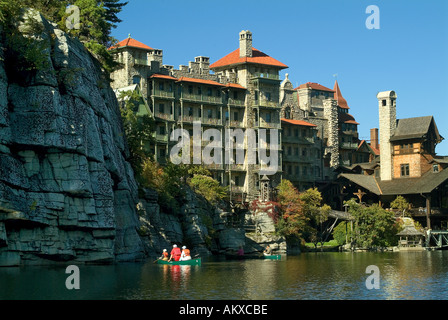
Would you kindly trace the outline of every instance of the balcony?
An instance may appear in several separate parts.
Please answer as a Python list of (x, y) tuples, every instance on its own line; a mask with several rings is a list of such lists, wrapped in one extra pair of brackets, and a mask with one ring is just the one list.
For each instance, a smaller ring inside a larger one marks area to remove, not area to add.
[(315, 140), (314, 141), (314, 137), (304, 137), (292, 136), (288, 136), (282, 135), (282, 143), (300, 144), (314, 144)]
[(222, 97), (220, 97), (204, 95), (189, 93), (182, 93), (181, 97), (184, 101), (185, 100), (196, 102), (202, 102), (216, 104), (221, 104), (224, 102), (223, 101)]
[(174, 92), (164, 91), (165, 90), (154, 89), (152, 94), (154, 97), (165, 98), (174, 98)]
[(343, 142), (340, 144), (340, 148), (345, 149), (357, 149), (358, 147), (358, 143), (348, 142)]
[(236, 171), (244, 171), (246, 170), (244, 164), (229, 164), (227, 165), (229, 170)]
[(204, 118), (203, 117), (202, 124), (213, 125), (221, 125), (221, 119), (215, 118)]
[(227, 121), (225, 123), (226, 127), (230, 127), (243, 128), (244, 126), (244, 125), (243, 121), (235, 120), (225, 120)]
[(270, 101), (263, 99), (259, 99), (255, 101), (253, 105), (258, 107), (265, 108), (280, 108), (279, 102), (274, 101)]
[(156, 134), (155, 138), (157, 142), (162, 142), (167, 143), (168, 141), (168, 135), (166, 134)]
[(173, 120), (173, 115), (164, 113), (157, 113), (156, 112), (155, 117), (158, 118), (166, 120)]
[(241, 107), (245, 106), (245, 101), (243, 100), (229, 98), (227, 102), (228, 105), (235, 106), (243, 106)]
[(280, 80), (280, 76), (278, 74), (260, 73), (253, 73), (252, 76), (253, 79), (262, 79), (275, 80), (279, 81)]
[(258, 123), (260, 128), (280, 129), (281, 129), (281, 125), (280, 123), (272, 122), (268, 122), (263, 119), (260, 119), (259, 123)]
[(185, 116), (185, 114), (182, 118), (182, 121), (185, 122), (194, 123), (192, 122), (197, 121), (202, 122), (202, 121), (201, 117), (189, 116)]
[(148, 65), (148, 61), (147, 59), (135, 58), (134, 59), (134, 64), (137, 65), (148, 66), (149, 64)]

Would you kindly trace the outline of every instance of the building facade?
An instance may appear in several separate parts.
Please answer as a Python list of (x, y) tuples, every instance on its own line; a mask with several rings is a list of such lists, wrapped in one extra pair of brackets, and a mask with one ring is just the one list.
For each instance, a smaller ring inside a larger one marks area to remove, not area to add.
[[(173, 147), (178, 142), (170, 140), (170, 134), (176, 129), (187, 130), (193, 150), (197, 141), (195, 126), (200, 126), (200, 133), (197, 137), (203, 138), (202, 134), (206, 132), (214, 132), (221, 137), (220, 145), (212, 151), (222, 150), (211, 156), (218, 161), (206, 165), (213, 173), (213, 177), (229, 188), (235, 198), (246, 202), (259, 196), (260, 180), (268, 168), (275, 168), (267, 173), (273, 187), (280, 182), (282, 173), (280, 103), (279, 105), (280, 83), (279, 71), (288, 66), (252, 47), (252, 32), (243, 30), (239, 35), (239, 48), (210, 65), (210, 57), (198, 56), (187, 65), (180, 65), (178, 69), (163, 64), (163, 51), (152, 48), (131, 38), (125, 39), (110, 49), (121, 67), (111, 75), (113, 88), (119, 90), (137, 84), (149, 107), (149, 113), (154, 117), (156, 126), (154, 152), (156, 158), (159, 163), (166, 163)], [(255, 148), (257, 153), (254, 161), (248, 161), (247, 157), (254, 147), (246, 134), (242, 142), (233, 137), (232, 133), (246, 133), (248, 128), (252, 131), (256, 142)], [(238, 150), (227, 150), (224, 137), (229, 137), (238, 148), (244, 150), (243, 160), (238, 162)], [(266, 153), (262, 159), (260, 154), (261, 139), (266, 143)], [(200, 140), (201, 155), (210, 141)]]

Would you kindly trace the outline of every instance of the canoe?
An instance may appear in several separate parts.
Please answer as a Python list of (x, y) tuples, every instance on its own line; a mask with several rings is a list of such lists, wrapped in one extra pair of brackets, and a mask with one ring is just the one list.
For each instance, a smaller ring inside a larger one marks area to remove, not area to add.
[(197, 258), (195, 259), (188, 260), (182, 261), (170, 261), (170, 262), (162, 260), (157, 260), (157, 264), (166, 265), (196, 265), (200, 266), (201, 264), (201, 258)]
[(265, 259), (277, 260), (281, 260), (281, 255), (279, 254), (275, 255), (264, 255), (263, 259), (264, 258)]

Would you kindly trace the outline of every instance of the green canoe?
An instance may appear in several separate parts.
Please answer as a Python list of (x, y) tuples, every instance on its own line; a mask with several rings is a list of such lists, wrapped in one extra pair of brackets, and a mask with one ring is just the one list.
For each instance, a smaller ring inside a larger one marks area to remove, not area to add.
[(281, 255), (279, 254), (277, 255), (264, 255), (264, 259), (279, 260), (281, 260)]
[(157, 264), (168, 265), (196, 265), (200, 266), (201, 264), (201, 258), (197, 258), (195, 259), (188, 260), (182, 261), (170, 261), (170, 262), (162, 260), (157, 260)]

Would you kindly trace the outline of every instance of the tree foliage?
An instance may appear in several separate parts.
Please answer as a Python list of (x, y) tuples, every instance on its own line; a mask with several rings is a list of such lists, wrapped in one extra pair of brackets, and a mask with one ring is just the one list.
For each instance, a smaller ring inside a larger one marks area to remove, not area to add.
[(398, 195), (395, 200), (394, 200), (390, 203), (390, 207), (394, 209), (397, 209), (403, 217), (410, 217), (409, 210), (410, 205), (409, 203), (403, 196), (399, 195)]
[(369, 248), (393, 246), (397, 244), (397, 237), (396, 235), (399, 229), (399, 224), (395, 218), (394, 213), (381, 208), (377, 203), (370, 206), (362, 206), (353, 199), (346, 202), (349, 212), (354, 218), (354, 238), (357, 246), (363, 248)]
[[(112, 29), (116, 27), (121, 20), (117, 16), (122, 10), (127, 3), (120, 0), (13, 0), (0, 0), (0, 22), (5, 26), (7, 38), (9, 38), (17, 32), (17, 23), (22, 19), (23, 9), (28, 8), (36, 9), (47, 19), (57, 24), (59, 28), (74, 37), (78, 38), (95, 57), (98, 58), (106, 72), (109, 73), (117, 66), (107, 48), (117, 42), (111, 35)], [(66, 21), (71, 18), (73, 12), (67, 9), (72, 5), (79, 7), (79, 24), (74, 28), (68, 28)]]

